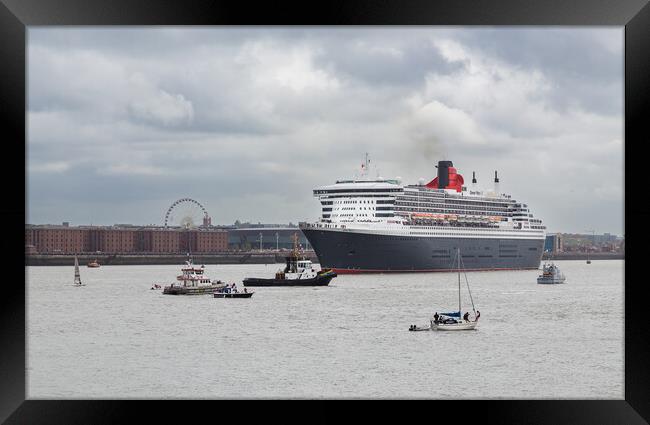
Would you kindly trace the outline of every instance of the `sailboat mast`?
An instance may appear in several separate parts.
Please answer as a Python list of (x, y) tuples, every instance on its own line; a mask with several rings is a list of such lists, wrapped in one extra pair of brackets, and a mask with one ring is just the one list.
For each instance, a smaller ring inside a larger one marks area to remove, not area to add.
[(463, 273), (465, 276), (465, 278), (472, 306), (475, 316), (476, 315), (476, 311), (471, 292), (469, 285), (469, 284), (465, 270), (464, 263), (463, 266)]

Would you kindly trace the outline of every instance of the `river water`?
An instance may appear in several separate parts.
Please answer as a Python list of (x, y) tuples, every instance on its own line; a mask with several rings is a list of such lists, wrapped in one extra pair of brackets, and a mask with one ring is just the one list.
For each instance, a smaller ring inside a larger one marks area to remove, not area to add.
[[(466, 273), (476, 308), (481, 311), (478, 330), (461, 332), (408, 332), (410, 324), (425, 325), (433, 313), (458, 308), (458, 282), (456, 273), (340, 275), (324, 288), (251, 288), (256, 292), (251, 299), (216, 299), (211, 296), (168, 296), (150, 288), (154, 282), (173, 282), (180, 266), (105, 266), (95, 269), (81, 268), (81, 275), (86, 287), (72, 287), (73, 267), (26, 267), (27, 397), (33, 399), (232, 398), (376, 398), (493, 399), (624, 399), (624, 260), (556, 262), (568, 279), (564, 285), (537, 285), (538, 271), (470, 272)], [(283, 265), (205, 265), (208, 277), (240, 283), (247, 276), (270, 277)], [(472, 307), (463, 276), (462, 296), (463, 312)]]

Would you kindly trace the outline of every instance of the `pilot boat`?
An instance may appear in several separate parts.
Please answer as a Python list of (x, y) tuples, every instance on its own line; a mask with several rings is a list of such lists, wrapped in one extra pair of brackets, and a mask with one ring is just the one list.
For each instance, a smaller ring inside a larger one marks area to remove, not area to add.
[(210, 280), (205, 274), (205, 265), (200, 266), (194, 265), (191, 258), (186, 261), (185, 265), (181, 270), (181, 274), (177, 276), (177, 282), (163, 288), (163, 294), (178, 295), (194, 295), (213, 294), (215, 290), (223, 288), (227, 285), (219, 280)]

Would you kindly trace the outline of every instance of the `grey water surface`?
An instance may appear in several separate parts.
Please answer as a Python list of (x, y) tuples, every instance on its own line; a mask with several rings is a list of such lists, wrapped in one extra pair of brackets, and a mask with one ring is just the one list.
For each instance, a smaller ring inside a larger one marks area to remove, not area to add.
[[(471, 294), (481, 316), (477, 330), (460, 332), (408, 332), (410, 324), (427, 325), (434, 312), (451, 311), (458, 306), (458, 282), (456, 273), (377, 274), (339, 275), (328, 287), (256, 288), (251, 299), (216, 299), (211, 296), (170, 296), (150, 289), (153, 283), (171, 282), (179, 272), (179, 266), (104, 266), (96, 269), (80, 268), (84, 287), (72, 287), (74, 267), (26, 267), (26, 375), (28, 399), (232, 398), (317, 398), (552, 399), (624, 399), (624, 260), (598, 261), (557, 261), (568, 282), (561, 285), (537, 285), (537, 271), (467, 272)], [(206, 265), (206, 274), (211, 278), (238, 282), (249, 276), (270, 277), (283, 265)], [(462, 312), (472, 309), (463, 275), (462, 281)]]

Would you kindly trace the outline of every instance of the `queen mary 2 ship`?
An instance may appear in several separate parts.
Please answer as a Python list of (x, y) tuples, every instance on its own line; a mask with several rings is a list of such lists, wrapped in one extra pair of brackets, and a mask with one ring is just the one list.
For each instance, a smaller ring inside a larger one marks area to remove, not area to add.
[[(300, 223), (300, 228), (314, 249), (322, 267), (331, 268), (338, 273), (375, 272), (407, 272), (448, 271), (452, 269), (455, 249), (459, 247), (466, 270), (492, 270), (537, 269), (540, 265), (546, 232), (541, 220), (533, 218), (526, 204), (516, 201), (509, 195), (499, 193), (499, 181), (495, 170), (494, 190), (484, 191), (478, 189), (474, 172), (471, 185), (465, 187), (463, 178), (453, 166), (452, 161), (438, 161), (437, 177), (425, 184), (423, 179), (416, 185), (402, 185), (399, 180), (361, 178), (349, 180), (339, 180), (334, 184), (313, 189), (322, 206), (322, 215), (318, 221), (311, 223)], [(368, 169), (367, 156), (364, 170)]]

